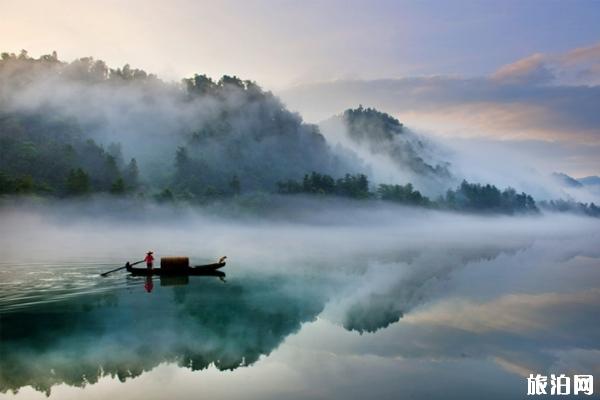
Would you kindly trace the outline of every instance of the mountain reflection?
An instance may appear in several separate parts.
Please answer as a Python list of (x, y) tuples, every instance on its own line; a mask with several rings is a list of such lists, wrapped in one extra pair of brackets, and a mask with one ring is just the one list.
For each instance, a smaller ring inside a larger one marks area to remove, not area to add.
[(188, 284), (175, 282), (175, 287), (156, 286), (150, 295), (144, 289), (145, 278), (133, 280), (125, 289), (101, 294), (87, 295), (52, 303), (43, 303), (21, 310), (0, 314), (0, 392), (6, 392), (30, 385), (37, 390), (49, 393), (53, 385), (64, 383), (74, 386), (82, 386), (95, 383), (103, 376), (118, 377), (121, 381), (138, 376), (164, 362), (171, 362), (192, 370), (201, 370), (212, 364), (220, 370), (230, 370), (253, 364), (263, 355), (268, 355), (289, 335), (297, 331), (303, 322), (313, 320), (321, 311), (324, 303), (310, 282), (295, 282), (278, 277), (259, 278), (245, 277), (243, 283), (233, 282), (223, 283), (215, 278), (191, 278)]
[[(454, 273), (474, 262), (493, 260), (501, 254), (513, 254), (525, 246), (521, 244), (512, 246), (500, 246), (478, 248), (458, 247), (450, 249), (442, 247), (421, 252), (410, 252), (406, 254), (397, 254), (390, 266), (382, 265), (373, 273), (383, 277), (370, 286), (365, 296), (360, 296), (354, 301), (348, 304), (342, 323), (345, 329), (362, 333), (373, 333), (399, 321), (406, 313), (411, 311), (415, 306), (426, 301), (433, 288), (449, 278)], [(369, 277), (368, 270), (365, 278)], [(385, 284), (380, 283), (383, 279)]]
[[(546, 371), (549, 365), (563, 362), (567, 371), (587, 373), (589, 365), (596, 365), (598, 326), (593, 317), (598, 311), (597, 267), (599, 256), (594, 237), (557, 242), (520, 240), (475, 246), (466, 242), (406, 247), (352, 259), (329, 260), (327, 270), (318, 265), (285, 263), (283, 272), (257, 272), (251, 263), (243, 264), (244, 273), (226, 277), (221, 273), (208, 277), (137, 278), (116, 276), (102, 280), (82, 273), (63, 281), (50, 280), (69, 271), (50, 274), (44, 268), (35, 267), (50, 287), (32, 283), (35, 294), (18, 286), (26, 271), (14, 275), (13, 291), (24, 297), (13, 298), (9, 289), (0, 303), (0, 392), (15, 391), (27, 385), (48, 394), (54, 385), (86, 386), (106, 376), (125, 381), (167, 362), (194, 371), (212, 366), (223, 371), (251, 365), (277, 348), (287, 337), (299, 331), (302, 324), (320, 316), (334, 327), (329, 342), (322, 331), (308, 340), (306, 347), (312, 350), (325, 343), (324, 351), (418, 360), (492, 360), (507, 372), (524, 376), (531, 371)], [(339, 326), (348, 331), (373, 334), (344, 336)], [(64, 285), (73, 285), (84, 292), (69, 292)], [(581, 280), (571, 274), (575, 268), (586, 278)], [(292, 357), (290, 363), (300, 363)]]

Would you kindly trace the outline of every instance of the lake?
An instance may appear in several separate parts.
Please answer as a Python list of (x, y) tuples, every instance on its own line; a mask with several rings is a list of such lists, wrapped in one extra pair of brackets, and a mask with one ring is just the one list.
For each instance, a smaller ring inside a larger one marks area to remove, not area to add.
[[(333, 210), (315, 209), (293, 218), (225, 218), (188, 210), (172, 213), (155, 212), (152, 219), (71, 215), (66, 210), (22, 209), (1, 212), (0, 317), (0, 399), (163, 399), (167, 398), (328, 399), (502, 399), (526, 397), (528, 374), (600, 374), (600, 225), (596, 219), (566, 216), (518, 217), (476, 217), (397, 208), (364, 209), (348, 207)], [(197, 265), (228, 255), (225, 277), (154, 278), (132, 277), (120, 270), (103, 279), (98, 274), (143, 257), (150, 248), (159, 256), (186, 255)]]

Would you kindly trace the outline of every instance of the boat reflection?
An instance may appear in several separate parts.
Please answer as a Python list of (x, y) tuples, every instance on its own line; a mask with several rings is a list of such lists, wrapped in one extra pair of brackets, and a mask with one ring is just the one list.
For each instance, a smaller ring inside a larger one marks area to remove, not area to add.
[(144, 288), (148, 293), (152, 292), (154, 286), (152, 276), (148, 276), (147, 278), (146, 276)]
[[(188, 275), (159, 275), (160, 286), (164, 287), (169, 286), (184, 286), (189, 284), (190, 280)], [(221, 282), (225, 283), (227, 281), (225, 279), (226, 275), (224, 272), (215, 270), (209, 271), (197, 276), (213, 277), (217, 277)], [(154, 286), (154, 277), (151, 275), (144, 277), (144, 289), (149, 293), (153, 292)]]
[[(40, 303), (26, 309), (0, 313), (0, 392), (15, 391), (27, 385), (48, 394), (54, 385), (65, 383), (72, 386), (92, 385), (104, 376), (118, 377), (122, 381), (152, 369), (163, 362), (175, 363), (190, 370), (200, 370), (212, 365), (221, 370), (230, 370), (253, 364), (262, 355), (268, 355), (289, 335), (299, 330), (303, 322), (314, 320), (321, 311), (324, 303), (314, 285), (276, 278), (247, 277), (241, 282), (223, 283), (214, 279), (175, 277), (162, 278), (158, 287), (144, 279), (132, 278), (126, 287), (116, 290), (73, 297), (60, 302)], [(213, 276), (224, 279), (224, 273), (215, 270)], [(143, 285), (153, 296), (145, 296), (145, 292), (139, 289)]]

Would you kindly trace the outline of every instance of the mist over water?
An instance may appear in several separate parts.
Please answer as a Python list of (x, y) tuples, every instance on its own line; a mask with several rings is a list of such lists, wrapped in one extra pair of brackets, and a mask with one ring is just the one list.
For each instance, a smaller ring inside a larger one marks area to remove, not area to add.
[[(273, 200), (268, 213), (239, 215), (218, 207), (194, 208), (134, 204), (97, 198), (92, 202), (20, 204), (1, 209), (0, 246), (4, 249), (1, 273), (0, 321), (2, 325), (0, 386), (3, 398), (67, 398), (111, 392), (127, 398), (189, 396), (199, 390), (229, 399), (243, 395), (238, 383), (251, 378), (264, 384), (245, 396), (251, 398), (296, 398), (299, 390), (315, 390), (319, 397), (358, 398), (365, 395), (364, 384), (376, 398), (396, 398), (401, 390), (417, 397), (446, 398), (447, 393), (463, 398), (503, 398), (522, 395), (527, 373), (598, 373), (600, 350), (597, 344), (600, 283), (600, 227), (593, 218), (549, 214), (523, 217), (474, 216), (359, 202), (297, 198), (292, 203)], [(203, 264), (228, 255), (225, 283), (214, 277), (191, 277), (185, 282), (171, 282), (155, 278), (149, 294), (145, 278), (133, 278), (120, 271), (102, 279), (99, 273), (142, 258), (147, 250), (155, 250), (156, 256), (183, 255), (191, 257), (192, 264)], [(421, 384), (435, 376), (443, 383)]]
[[(599, 120), (600, 45), (588, 26), (600, 7), (503, 6), (495, 13), (477, 5), (377, 2), (302, 3), (253, 1), (248, 9), (239, 1), (121, 4), (62, 1), (58, 3), (0, 2), (0, 35), (6, 42), (0, 52), (0, 399), (114, 400), (215, 399), (284, 400), (513, 399), (530, 397), (532, 376), (547, 377), (546, 390), (551, 398), (555, 375), (570, 377), (576, 389), (576, 375), (596, 376), (595, 395), (600, 391), (600, 231)], [(145, 270), (145, 256), (155, 254), (154, 271)], [(179, 257), (168, 269), (163, 257)], [(167, 69), (169, 79), (152, 73)]]

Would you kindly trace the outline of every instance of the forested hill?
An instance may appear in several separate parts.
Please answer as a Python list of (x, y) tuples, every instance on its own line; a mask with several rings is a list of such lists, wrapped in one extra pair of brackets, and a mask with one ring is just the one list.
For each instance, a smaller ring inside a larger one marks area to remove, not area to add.
[(125, 161), (122, 154), (120, 145), (114, 143), (105, 148), (99, 145), (92, 139), (86, 137), (79, 124), (74, 121), (49, 114), (25, 113), (21, 112), (11, 113), (0, 111), (0, 147), (2, 153), (0, 159), (0, 193), (15, 193), (24, 194), (37, 193), (51, 195), (80, 195), (92, 192), (110, 192), (114, 194), (120, 194), (137, 189), (139, 184), (139, 169), (135, 158)]
[(176, 195), (193, 199), (242, 189), (274, 191), (279, 180), (300, 178), (311, 171), (321, 171), (336, 175), (353, 171), (354, 166), (345, 165), (343, 160), (334, 155), (316, 126), (303, 123), (299, 115), (291, 112), (271, 93), (264, 91), (253, 82), (229, 76), (214, 81), (204, 75), (196, 75), (179, 83), (165, 83), (153, 75), (126, 65), (122, 68), (111, 69), (102, 61), (87, 57), (68, 63), (59, 60), (55, 53), (34, 59), (23, 52), (19, 55), (3, 53), (0, 62), (0, 137), (2, 152), (0, 163), (0, 183), (2, 192), (39, 193), (66, 195), (100, 191), (118, 193), (135, 191), (149, 194), (167, 189)]
[(446, 178), (450, 176), (446, 165), (433, 165), (424, 160), (422, 155), (426, 150), (422, 141), (411, 135), (397, 119), (385, 113), (372, 108), (365, 108), (360, 106), (356, 109), (348, 109), (340, 116), (347, 129), (347, 135), (357, 143), (366, 145), (372, 153), (385, 155), (389, 157), (401, 168), (407, 168), (417, 174), (431, 174)]
[[(227, 75), (216, 81), (204, 75), (197, 74), (180, 82), (165, 82), (142, 70), (129, 67), (111, 68), (102, 61), (88, 57), (69, 62), (60, 61), (55, 53), (32, 59), (24, 50), (19, 55), (2, 53), (0, 57), (0, 195), (31, 194), (59, 197), (84, 196), (95, 193), (195, 203), (256, 191), (269, 193), (338, 196), (360, 199), (376, 199), (417, 206), (466, 211), (504, 213), (537, 212), (536, 202), (528, 195), (509, 188), (501, 190), (492, 185), (462, 183), (450, 174), (447, 163), (435, 160), (433, 150), (392, 116), (370, 108), (349, 109), (331, 120), (342, 127), (343, 144), (326, 141), (333, 137), (322, 135), (319, 127), (304, 123), (299, 115), (289, 111), (277, 97), (250, 81)], [(570, 210), (592, 215), (600, 214), (596, 206), (566, 202), (548, 202), (544, 208), (561, 211)], [(375, 169), (382, 158), (386, 160), (386, 179), (378, 179)]]

